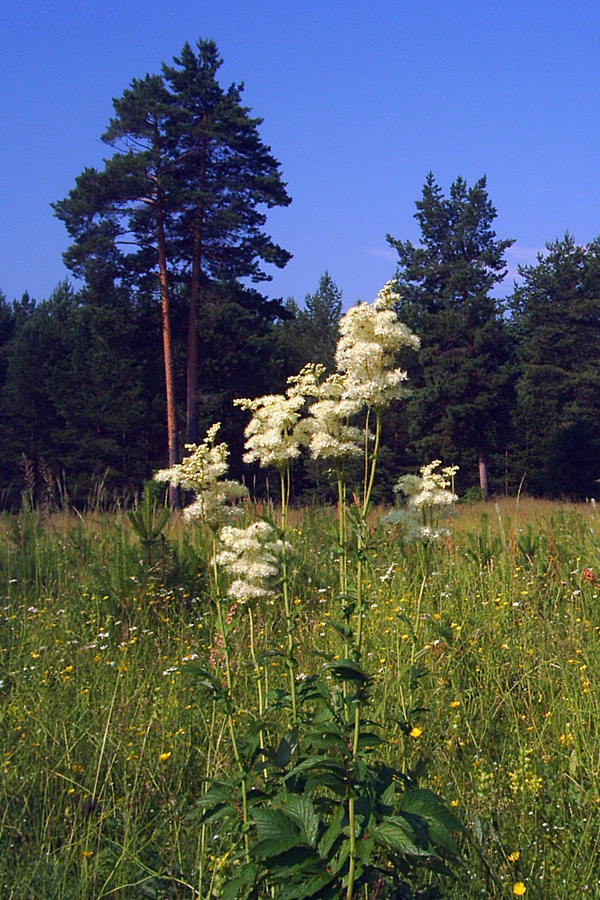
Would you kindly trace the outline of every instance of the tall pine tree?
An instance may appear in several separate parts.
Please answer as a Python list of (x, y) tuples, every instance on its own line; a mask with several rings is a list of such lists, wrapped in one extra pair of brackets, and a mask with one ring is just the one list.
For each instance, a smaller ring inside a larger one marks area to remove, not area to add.
[(66, 265), (97, 288), (102, 280), (144, 293), (157, 292), (161, 300), (170, 466), (178, 457), (174, 355), (181, 335), (172, 334), (173, 302), (187, 301), (187, 440), (198, 440), (198, 327), (200, 306), (219, 295), (226, 301), (233, 295), (269, 318), (281, 311), (279, 304), (267, 301), (253, 288), (244, 287), (247, 281), (258, 283), (268, 279), (262, 263), (284, 266), (291, 256), (264, 233), (265, 209), (290, 203), (276, 160), (259, 136), (260, 119), (252, 117), (241, 101), (242, 86), (233, 85), (226, 90), (219, 85), (217, 75), (221, 62), (214, 41), (198, 41), (196, 53), (187, 42), (172, 66), (164, 66), (161, 74), (134, 81), (122, 97), (114, 101), (115, 115), (102, 139), (114, 150), (101, 171), (86, 169), (67, 198), (54, 205), (74, 242), (65, 255)]
[(509, 412), (508, 392), (510, 380), (508, 344), (500, 308), (491, 291), (506, 275), (504, 255), (513, 240), (498, 240), (492, 227), (496, 212), (486, 192), (486, 179), (482, 178), (469, 188), (463, 178), (456, 178), (447, 198), (429, 173), (415, 215), (421, 230), (420, 246), (388, 236), (388, 241), (398, 252), (397, 286), (401, 296), (398, 316), (422, 339), (420, 353), (406, 360), (412, 392), (406, 411), (415, 462), (438, 457), (445, 461), (460, 464), (464, 475), (476, 459), (482, 496), (488, 497), (488, 457), (501, 444)]

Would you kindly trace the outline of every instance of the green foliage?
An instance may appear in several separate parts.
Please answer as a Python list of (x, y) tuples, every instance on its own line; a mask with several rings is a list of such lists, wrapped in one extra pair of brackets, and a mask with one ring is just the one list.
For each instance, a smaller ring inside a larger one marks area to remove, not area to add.
[(288, 308), (294, 319), (279, 322), (275, 334), (281, 345), (279, 351), (282, 355), (286, 369), (285, 376), (297, 373), (308, 363), (319, 363), (325, 366), (328, 373), (335, 371), (335, 353), (338, 336), (338, 325), (342, 312), (342, 293), (327, 271), (320, 278), (319, 286), (313, 294), (305, 294), (304, 309), (299, 309), (294, 300), (288, 300)]
[(165, 540), (164, 529), (170, 517), (170, 510), (164, 507), (158, 512), (157, 507), (157, 496), (159, 490), (155, 482), (147, 482), (144, 487), (142, 498), (137, 508), (128, 512), (129, 520), (144, 549), (147, 567), (149, 571), (153, 563), (154, 550), (158, 546), (164, 545)]
[(537, 264), (519, 268), (522, 281), (509, 300), (520, 366), (517, 419), (523, 448), (522, 473), (526, 475), (526, 487), (531, 493), (555, 496), (571, 496), (582, 499), (596, 494), (599, 470), (600, 433), (598, 400), (600, 384), (600, 244), (596, 240), (586, 247), (578, 246), (568, 232), (563, 239), (547, 244), (547, 253), (539, 255)]
[[(222, 62), (213, 40), (199, 40), (195, 51), (187, 42), (171, 65), (163, 65), (161, 74), (134, 80), (121, 97), (113, 101), (115, 114), (102, 138), (114, 151), (101, 170), (85, 169), (68, 197), (54, 204), (56, 215), (64, 222), (73, 242), (65, 254), (66, 265), (100, 296), (104, 290), (124, 289), (139, 299), (155, 295), (157, 266), (159, 271), (164, 345), (170, 455), (175, 455), (177, 437), (174, 381), (179, 372), (173, 352), (187, 353), (187, 442), (198, 441), (199, 363), (198, 340), (203, 308), (211, 302), (232, 300), (266, 320), (283, 313), (280, 303), (264, 299), (252, 285), (268, 279), (263, 265), (284, 266), (291, 256), (265, 234), (265, 209), (290, 204), (277, 162), (259, 136), (260, 119), (252, 117), (242, 102), (242, 85), (220, 86), (217, 76)], [(217, 380), (217, 392), (225, 387)], [(215, 385), (202, 385), (214, 392)]]
[[(198, 804), (198, 824), (208, 825), (238, 846), (238, 855), (232, 860), (235, 872), (222, 892), (224, 899), (272, 895), (283, 898), (338, 898), (343, 895), (353, 854), (356, 866), (354, 872), (356, 896), (363, 896), (363, 889), (383, 898), (421, 896), (415, 885), (418, 872), (428, 868), (440, 874), (451, 875), (448, 863), (455, 863), (459, 852), (456, 838), (464, 829), (444, 803), (432, 791), (418, 788), (409, 776), (374, 756), (384, 742), (378, 725), (370, 719), (361, 722), (357, 754), (351, 749), (356, 736), (353, 711), (360, 698), (366, 699), (370, 678), (353, 659), (330, 661), (323, 670), (335, 679), (332, 687), (323, 675), (311, 678), (300, 688), (302, 737), (299, 745), (297, 733), (283, 736), (277, 747), (246, 743), (251, 755), (245, 760), (248, 772), (255, 770), (256, 787), (249, 792), (251, 838), (249, 858), (244, 862), (242, 835), (234, 836), (241, 824), (237, 810), (238, 781), (214, 784)], [(348, 818), (348, 798), (353, 797), (353, 823)], [(252, 734), (268, 727), (268, 720), (254, 725)], [(349, 836), (353, 827), (355, 842)]]
[(449, 197), (444, 197), (431, 172), (427, 178), (415, 215), (421, 230), (420, 246), (388, 237), (388, 241), (398, 252), (397, 284), (401, 299), (398, 308), (399, 318), (421, 337), (421, 348), (417, 358), (406, 358), (412, 395), (408, 403), (407, 418), (412, 461), (418, 465), (425, 459), (438, 458), (459, 464), (461, 472), (461, 488), (476, 483), (474, 463), (480, 462), (480, 476), (491, 452), (505, 446), (511, 401), (511, 374), (509, 346), (500, 307), (489, 292), (506, 275), (504, 254), (514, 241), (497, 239), (492, 227), (496, 212), (487, 194), (485, 177), (469, 188), (460, 176), (451, 186)]
[[(498, 514), (482, 522), (478, 505), (460, 506), (451, 547), (433, 548), (425, 587), (417, 548), (380, 537), (365, 552), (369, 593), (363, 660), (357, 664), (350, 650), (355, 622), (339, 616), (333, 513), (323, 509), (292, 512), (290, 528), (304, 536), (291, 566), (291, 595), (297, 599), (296, 655), (301, 721), (297, 734), (286, 727), (289, 703), (280, 607), (268, 604), (254, 610), (260, 676), (270, 698), (263, 720), (256, 719), (256, 672), (248, 656), (248, 612), (236, 610), (228, 627), (241, 752), (246, 768), (251, 841), (262, 846), (254, 875), (245, 869), (246, 883), (292, 869), (278, 890), (293, 890), (301, 880), (293, 865), (320, 868), (323, 858), (339, 866), (332, 883), (343, 881), (349, 832), (342, 791), (357, 790), (356, 822), (362, 897), (380, 898), (398, 882), (397, 897), (460, 900), (508, 897), (516, 881), (548, 900), (574, 895), (596, 879), (600, 784), (594, 760), (599, 739), (597, 597), (599, 526), (594, 507), (560, 507), (521, 498), (519, 503), (500, 501)], [(182, 533), (176, 516), (169, 527), (169, 585), (139, 582), (139, 542), (126, 515), (27, 515), (0, 517), (0, 701), (1, 779), (0, 885), (12, 900), (127, 897), (220, 898), (226, 889), (235, 896), (235, 877), (245, 865), (239, 803), (240, 778), (223, 724), (223, 669), (204, 581), (190, 578), (212, 552), (200, 530)], [(420, 879), (403, 873), (414, 863), (438, 864), (432, 850), (449, 862), (448, 832), (464, 858), (455, 882), (419, 865)], [(348, 715), (359, 691), (366, 691), (369, 701), (361, 716), (359, 764), (350, 767)], [(274, 853), (267, 808), (278, 812), (297, 848)], [(452, 801), (451, 811), (471, 834), (459, 831), (428, 792)], [(430, 855), (416, 856), (408, 841), (417, 847), (427, 825)], [(379, 892), (365, 877), (381, 864)], [(176, 581), (179, 559), (191, 562)], [(398, 859), (397, 871), (384, 863)]]
[[(7, 369), (0, 410), (3, 422), (0, 450), (5, 461), (3, 489), (14, 504), (19, 488), (19, 461), (24, 458), (35, 474), (30, 497), (35, 505), (51, 494), (56, 503), (71, 503), (80, 507), (90, 502), (90, 483), (101, 483), (103, 496), (123, 502), (145, 473), (150, 458), (161, 451), (153, 438), (158, 416), (151, 411), (157, 396), (152, 386), (146, 394), (141, 354), (147, 352), (149, 327), (141, 312), (122, 296), (105, 296), (100, 307), (88, 292), (75, 292), (66, 281), (46, 300), (26, 312), (15, 312), (16, 327), (7, 349)], [(146, 345), (140, 338), (144, 329)]]

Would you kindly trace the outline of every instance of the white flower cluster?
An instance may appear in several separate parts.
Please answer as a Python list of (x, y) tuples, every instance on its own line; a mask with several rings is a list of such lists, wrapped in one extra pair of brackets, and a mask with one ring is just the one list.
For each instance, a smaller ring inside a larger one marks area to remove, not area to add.
[(340, 335), (336, 352), (336, 362), (338, 370), (345, 374), (344, 397), (370, 407), (383, 407), (392, 399), (405, 395), (407, 391), (402, 385), (408, 376), (405, 371), (393, 367), (395, 353), (403, 347), (419, 348), (420, 340), (404, 324), (399, 322), (392, 306), (397, 296), (390, 281), (379, 293), (373, 304), (360, 303), (349, 310), (340, 321)]
[(262, 466), (272, 465), (280, 469), (286, 466), (289, 460), (298, 457), (300, 453), (298, 437), (296, 430), (304, 403), (304, 396), (289, 389), (286, 395), (265, 395), (254, 400), (246, 399), (234, 400), (235, 405), (252, 412), (252, 417), (245, 430), (246, 442), (246, 452), (243, 458), (245, 462), (250, 463), (258, 460)]
[(308, 446), (312, 457), (329, 459), (337, 463), (353, 455), (361, 455), (362, 449), (363, 431), (349, 424), (350, 417), (359, 411), (361, 404), (344, 396), (346, 380), (342, 374), (335, 373), (323, 380), (325, 366), (310, 364), (303, 368), (299, 375), (288, 379), (291, 385), (290, 389), (302, 394), (305, 398), (314, 400), (309, 407), (307, 418), (303, 419), (298, 431), (301, 442)]
[(228, 596), (241, 603), (248, 603), (254, 600), (271, 596), (272, 592), (269, 587), (269, 581), (279, 573), (278, 562), (283, 549), (283, 542), (275, 539), (273, 527), (263, 521), (258, 521), (245, 528), (238, 528), (224, 525), (220, 533), (220, 540), (223, 548), (213, 557), (217, 564), (235, 577), (228, 590)]
[[(399, 299), (390, 281), (379, 293), (373, 304), (361, 303), (350, 309), (340, 320), (340, 335), (336, 352), (337, 373), (325, 378), (325, 367), (319, 364), (308, 364), (299, 374), (288, 379), (288, 388), (285, 395), (267, 395), (254, 400), (244, 399), (234, 400), (235, 404), (251, 412), (252, 417), (245, 431), (246, 439), (244, 461), (250, 463), (258, 460), (262, 466), (273, 465), (281, 470), (293, 459), (299, 456), (301, 444), (308, 446), (313, 457), (330, 459), (336, 463), (363, 452), (363, 431), (349, 424), (349, 419), (365, 406), (381, 408), (393, 398), (405, 395), (408, 391), (401, 385), (406, 379), (406, 372), (393, 366), (395, 353), (402, 347), (418, 348), (421, 340), (399, 321), (392, 305)], [(303, 408), (309, 402), (308, 416), (301, 419)]]
[(247, 488), (233, 480), (219, 480), (227, 472), (228, 466), (227, 460), (229, 451), (226, 443), (215, 444), (215, 439), (221, 423), (217, 423), (209, 429), (201, 445), (185, 445), (190, 454), (180, 463), (168, 469), (158, 471), (153, 477), (156, 481), (169, 483), (174, 486), (180, 486), (195, 493), (195, 499), (184, 511), (185, 520), (201, 520), (215, 530), (225, 521), (241, 512), (233, 503), (247, 495)]
[(390, 524), (401, 524), (404, 528), (406, 540), (420, 540), (426, 543), (436, 541), (448, 534), (450, 530), (438, 524), (439, 518), (449, 511), (459, 498), (451, 489), (455, 475), (458, 470), (457, 466), (446, 467), (440, 471), (436, 471), (441, 465), (441, 460), (435, 460), (421, 468), (421, 475), (405, 475), (399, 479), (394, 489), (397, 492), (402, 492), (406, 498), (405, 508), (391, 511), (384, 517), (384, 521)]

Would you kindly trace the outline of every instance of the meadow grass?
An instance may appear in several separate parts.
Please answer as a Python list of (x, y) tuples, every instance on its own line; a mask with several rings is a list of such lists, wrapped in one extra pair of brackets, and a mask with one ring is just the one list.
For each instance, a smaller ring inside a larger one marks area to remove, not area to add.
[[(234, 762), (222, 708), (194, 670), (199, 663), (222, 678), (222, 657), (208, 585), (210, 548), (200, 528), (186, 525), (175, 515), (148, 559), (125, 514), (40, 516), (32, 512), (0, 519), (0, 724), (2, 739), (0, 803), (0, 895), (7, 900), (91, 898), (213, 898), (229, 876), (227, 846), (199, 821), (194, 809), (210, 778), (230, 775)], [(365, 664), (374, 676), (369, 715), (383, 725), (386, 759), (447, 799), (470, 831), (456, 881), (443, 883), (447, 898), (509, 897), (523, 885), (529, 898), (600, 897), (600, 697), (599, 526), (594, 506), (561, 505), (523, 499), (459, 506), (451, 537), (439, 546), (408, 545), (374, 513), (365, 558), (368, 613), (365, 618)], [(345, 654), (333, 622), (339, 618), (335, 510), (290, 510), (290, 537), (295, 553), (289, 588), (297, 614), (295, 651), (300, 682), (321, 669), (324, 654)], [(263, 701), (285, 685), (285, 631), (280, 602), (275, 599), (254, 609), (230, 608), (230, 635), (238, 725), (244, 730), (257, 717), (258, 687)]]

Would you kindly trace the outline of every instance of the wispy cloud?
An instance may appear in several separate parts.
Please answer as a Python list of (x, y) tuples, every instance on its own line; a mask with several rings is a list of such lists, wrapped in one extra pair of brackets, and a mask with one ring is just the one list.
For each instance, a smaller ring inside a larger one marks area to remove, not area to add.
[(390, 247), (375, 248), (371, 247), (367, 247), (366, 250), (367, 254), (393, 262), (397, 262), (397, 251)]
[(507, 278), (504, 283), (510, 280), (518, 282), (521, 280), (518, 271), (518, 266), (531, 266), (537, 263), (539, 254), (544, 255), (547, 251), (547, 247), (527, 247), (515, 244), (506, 251), (507, 270), (508, 270)]

